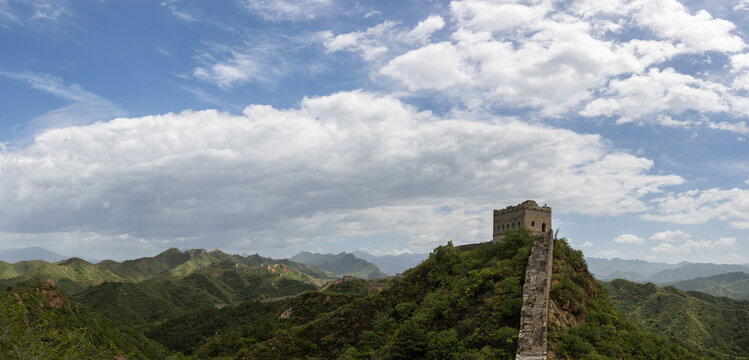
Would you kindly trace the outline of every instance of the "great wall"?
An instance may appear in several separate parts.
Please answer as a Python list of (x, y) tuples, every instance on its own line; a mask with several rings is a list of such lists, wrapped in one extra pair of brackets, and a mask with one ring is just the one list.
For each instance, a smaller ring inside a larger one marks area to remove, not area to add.
[(521, 317), (516, 360), (545, 360), (547, 356), (547, 333), (549, 300), (553, 255), (553, 232), (551, 228), (551, 208), (547, 206), (539, 207), (536, 202), (529, 200), (515, 206), (511, 206), (501, 210), (494, 210), (493, 241), (501, 241), (504, 237), (505, 230), (526, 227), (534, 233), (534, 238), (525, 273), (525, 282), (523, 288), (523, 302), (521, 310)]
[(518, 351), (515, 360), (542, 360), (547, 358), (547, 324), (549, 296), (551, 284), (551, 276), (553, 256), (553, 234), (550, 229), (546, 234), (535, 235), (534, 240), (526, 269), (525, 282), (523, 288), (523, 303), (521, 311), (521, 321), (518, 339)]

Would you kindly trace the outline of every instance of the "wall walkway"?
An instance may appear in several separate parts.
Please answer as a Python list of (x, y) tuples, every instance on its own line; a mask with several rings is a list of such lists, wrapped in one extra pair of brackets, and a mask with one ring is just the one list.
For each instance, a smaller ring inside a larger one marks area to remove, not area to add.
[(541, 235), (535, 235), (526, 270), (526, 275), (523, 290), (523, 303), (521, 311), (521, 321), (518, 339), (518, 351), (515, 360), (547, 360), (547, 319), (553, 255), (553, 231), (549, 232)]

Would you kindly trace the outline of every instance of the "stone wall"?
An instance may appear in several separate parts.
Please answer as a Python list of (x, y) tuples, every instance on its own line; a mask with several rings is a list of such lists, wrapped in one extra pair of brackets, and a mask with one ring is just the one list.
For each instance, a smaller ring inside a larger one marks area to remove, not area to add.
[(547, 319), (553, 255), (553, 233), (550, 228), (547, 233), (534, 236), (534, 240), (526, 269), (525, 283), (523, 289), (523, 303), (521, 311), (521, 321), (518, 339), (518, 351), (515, 360), (545, 360), (547, 356)]

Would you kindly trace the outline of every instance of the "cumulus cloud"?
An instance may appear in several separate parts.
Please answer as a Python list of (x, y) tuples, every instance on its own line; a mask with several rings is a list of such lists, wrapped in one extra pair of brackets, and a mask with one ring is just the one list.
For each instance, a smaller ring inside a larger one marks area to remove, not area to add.
[(644, 243), (644, 239), (632, 234), (623, 234), (612, 240), (616, 243), (635, 244), (642, 244)]
[(424, 41), (428, 39), (433, 33), (443, 28), (445, 24), (445, 22), (443, 18), (437, 15), (431, 15), (426, 19), (418, 23), (416, 27), (406, 34), (405, 35), (406, 38), (411, 41)]
[(643, 0), (635, 2), (636, 13), (635, 17), (639, 24), (648, 28), (661, 37), (676, 40), (698, 51), (716, 51), (735, 52), (741, 50), (746, 46), (740, 37), (732, 33), (735, 28), (734, 24), (726, 20), (713, 18), (709, 12), (703, 9), (697, 11), (694, 15), (690, 14), (684, 5), (675, 0)]
[(680, 230), (673, 231), (667, 230), (667, 231), (655, 233), (650, 238), (651, 241), (656, 241), (673, 242), (686, 240), (692, 237), (685, 233)]
[(671, 193), (651, 200), (656, 207), (655, 211), (642, 215), (645, 220), (663, 221), (684, 224), (699, 224), (715, 219), (723, 221), (728, 221), (731, 226), (737, 229), (749, 229), (749, 190), (740, 188), (726, 189), (713, 188), (706, 190), (691, 190), (680, 193)]
[(734, 247), (736, 242), (736, 237), (721, 237), (720, 239), (715, 241), (705, 240), (700, 241), (688, 240), (679, 245), (674, 245), (667, 242), (651, 248), (651, 254), (667, 254), (688, 253), (694, 250), (702, 250), (729, 249)]
[(584, 243), (579, 245), (578, 247), (581, 248), (585, 248), (594, 246), (595, 245), (591, 242), (584, 242)]
[[(667, 112), (679, 115), (689, 110), (709, 113), (724, 112), (731, 109), (723, 95), (727, 89), (721, 85), (700, 80), (688, 75), (678, 73), (672, 68), (661, 70), (652, 67), (646, 74), (633, 76), (620, 80), (612, 80), (605, 91), (606, 95), (591, 102), (579, 113), (584, 116), (606, 116), (619, 115), (617, 122), (622, 123), (629, 122), (649, 115)], [(670, 117), (657, 117), (653, 119), (667, 126), (675, 125)]]
[[(348, 51), (360, 53), (372, 66), (372, 76), (375, 80), (394, 84), (412, 94), (428, 93), (471, 109), (484, 108), (534, 109), (543, 117), (561, 117), (570, 113), (589, 117), (612, 117), (620, 123), (635, 121), (682, 128), (702, 127), (743, 133), (742, 122), (730, 120), (718, 124), (708, 121), (674, 119), (688, 112), (712, 114), (724, 113), (734, 117), (749, 117), (749, 101), (739, 92), (749, 87), (749, 75), (743, 70), (746, 46), (731, 21), (714, 17), (706, 10), (691, 11), (676, 0), (639, 1), (575, 1), (564, 6), (551, 2), (494, 2), (479, 0), (451, 1), (447, 19), (432, 15), (409, 31), (389, 21), (365, 30), (335, 35), (332, 31), (321, 32), (320, 37), (329, 52)], [(675, 70), (671, 62), (681, 56), (704, 62), (710, 61), (710, 51), (731, 58), (733, 68), (724, 69), (725, 76), (708, 76), (708, 72), (689, 75)], [(443, 29), (446, 22), (452, 25), (438, 37), (429, 37), (434, 31)]]
[[(653, 161), (616, 151), (601, 138), (472, 112), (445, 118), (416, 109), (392, 97), (357, 91), (304, 99), (298, 108), (281, 109), (260, 105), (248, 106), (241, 116), (210, 110), (120, 119), (83, 126), (54, 129), (39, 133), (30, 147), (0, 153), (0, 230), (7, 232), (44, 234), (90, 232), (106, 236), (126, 236), (124, 241), (173, 241), (189, 246), (201, 246), (207, 238), (221, 248), (260, 249), (333, 239), (395, 232), (409, 238), (409, 248), (422, 252), (448, 240), (477, 241), (489, 238), (491, 207), (533, 198), (555, 204), (555, 211), (610, 215), (647, 210), (643, 197), (684, 181), (678, 176), (649, 174)], [(454, 209), (448, 212), (435, 211), (443, 207)]]

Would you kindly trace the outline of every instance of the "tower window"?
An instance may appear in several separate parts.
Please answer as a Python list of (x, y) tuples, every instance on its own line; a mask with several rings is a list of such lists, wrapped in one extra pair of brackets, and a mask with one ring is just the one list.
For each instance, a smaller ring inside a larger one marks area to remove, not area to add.
[(542, 232), (545, 232), (546, 230), (546, 224), (544, 223), (542, 223)]
[(535, 227), (535, 223), (533, 220), (531, 223), (532, 228), (533, 227)]

